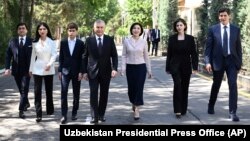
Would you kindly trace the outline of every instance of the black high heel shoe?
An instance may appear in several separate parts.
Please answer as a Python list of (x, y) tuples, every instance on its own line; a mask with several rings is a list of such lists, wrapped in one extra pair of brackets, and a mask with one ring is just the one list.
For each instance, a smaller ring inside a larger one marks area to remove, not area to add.
[(175, 113), (177, 119), (180, 119), (181, 117), (181, 113)]
[(41, 117), (37, 117), (36, 120), (37, 123), (41, 122), (42, 118)]
[(134, 114), (134, 120), (139, 120), (140, 118), (139, 111), (138, 107), (135, 107)]

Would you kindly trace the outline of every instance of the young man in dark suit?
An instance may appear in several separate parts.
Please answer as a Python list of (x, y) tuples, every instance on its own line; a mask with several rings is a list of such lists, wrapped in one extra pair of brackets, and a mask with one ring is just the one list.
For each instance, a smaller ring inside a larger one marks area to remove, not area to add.
[[(32, 50), (32, 40), (31, 38), (26, 36), (27, 32), (28, 32), (26, 23), (19, 23), (16, 28), (16, 29), (18, 33), (18, 37), (15, 37), (10, 40), (9, 43), (6, 53), (5, 66), (5, 75), (10, 75), (10, 72), (14, 77), (20, 93), (19, 113), (19, 117), (24, 119), (25, 117), (24, 113), (30, 105), (28, 98), (29, 86), (30, 80), (29, 71), (30, 61)], [(12, 66), (12, 69), (10, 69), (10, 66)], [(11, 65), (11, 61), (12, 59), (12, 63)]]
[(83, 69), (82, 62), (82, 56), (85, 48), (84, 44), (81, 40), (76, 38), (78, 29), (78, 26), (74, 23), (69, 23), (67, 27), (68, 37), (68, 38), (62, 40), (60, 44), (59, 65), (58, 71), (59, 73), (59, 78), (61, 81), (61, 110), (62, 114), (61, 123), (64, 124), (67, 122), (67, 118), (68, 104), (67, 100), (68, 90), (70, 80), (72, 80), (73, 94), (73, 104), (72, 115), (71, 119), (73, 120), (77, 120), (77, 111), (79, 107), (80, 88), (82, 76)]
[[(86, 39), (86, 48), (83, 59), (84, 61), (84, 68), (83, 75), (84, 79), (89, 80), (90, 92), (90, 102), (92, 119), (91, 123), (97, 124), (99, 120), (103, 122), (106, 120), (104, 116), (105, 114), (108, 98), (109, 87), (110, 83), (111, 77), (115, 77), (117, 73), (118, 61), (118, 57), (116, 47), (113, 38), (107, 35), (104, 35), (105, 26), (105, 22), (101, 20), (96, 20), (94, 24), (94, 35)], [(98, 89), (100, 85), (100, 97), (98, 101)]]
[(218, 14), (220, 23), (213, 26), (209, 28), (207, 41), (206, 43), (205, 58), (206, 70), (209, 72), (213, 72), (213, 82), (211, 90), (210, 98), (208, 106), (208, 114), (214, 114), (214, 107), (217, 97), (225, 71), (227, 75), (229, 87), (229, 116), (232, 121), (239, 121), (237, 114), (236, 116), (237, 104), (238, 95), (237, 88), (237, 74), (241, 68), (242, 62), (242, 51), (240, 35), (240, 29), (234, 25), (230, 23), (230, 10), (227, 8), (221, 8)]

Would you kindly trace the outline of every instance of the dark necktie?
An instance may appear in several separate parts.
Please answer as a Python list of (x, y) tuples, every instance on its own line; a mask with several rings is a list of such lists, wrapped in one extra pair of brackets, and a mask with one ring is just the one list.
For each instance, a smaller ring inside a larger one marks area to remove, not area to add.
[(98, 39), (98, 48), (100, 55), (102, 52), (102, 44), (100, 36)]
[(223, 53), (224, 57), (227, 57), (228, 53), (228, 36), (226, 28), (227, 30), (227, 26), (224, 26), (224, 30), (223, 39)]
[(19, 47), (22, 48), (23, 46), (23, 38), (20, 38), (20, 42)]

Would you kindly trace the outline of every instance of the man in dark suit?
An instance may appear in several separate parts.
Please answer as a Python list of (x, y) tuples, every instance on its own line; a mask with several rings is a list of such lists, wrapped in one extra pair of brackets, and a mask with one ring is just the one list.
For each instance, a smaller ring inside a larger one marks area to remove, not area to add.
[(218, 14), (220, 23), (213, 26), (209, 28), (207, 42), (206, 41), (205, 59), (206, 69), (209, 73), (213, 71), (213, 82), (211, 90), (210, 98), (208, 106), (208, 114), (214, 114), (214, 107), (223, 77), (225, 70), (227, 75), (229, 87), (229, 117), (234, 121), (239, 121), (237, 114), (236, 116), (238, 94), (237, 89), (237, 75), (240, 69), (242, 64), (242, 51), (240, 35), (240, 29), (234, 25), (229, 23), (230, 17), (230, 10), (227, 8), (221, 8)]
[(155, 28), (151, 30), (152, 45), (152, 51), (151, 56), (153, 56), (155, 50), (155, 56), (157, 56), (158, 48), (158, 44), (160, 41), (160, 30), (158, 29), (158, 25), (155, 25)]
[(69, 23), (67, 27), (68, 36), (69, 37), (61, 41), (60, 47), (59, 62), (59, 66), (58, 70), (59, 74), (59, 78), (61, 81), (61, 110), (62, 114), (61, 123), (64, 124), (67, 122), (67, 117), (68, 105), (67, 101), (68, 89), (70, 81), (71, 79), (72, 81), (73, 93), (73, 104), (72, 115), (71, 119), (73, 120), (77, 120), (77, 111), (79, 107), (80, 88), (82, 76), (83, 69), (82, 62), (82, 56), (85, 48), (84, 44), (81, 40), (76, 38), (78, 29), (78, 26), (74, 23)]
[[(118, 59), (118, 57), (116, 47), (114, 41), (110, 36), (106, 35), (104, 35), (105, 26), (105, 22), (101, 20), (96, 20), (94, 24), (94, 35), (86, 39), (86, 48), (83, 59), (84, 67), (83, 75), (84, 79), (89, 80), (90, 92), (90, 102), (92, 119), (91, 123), (98, 123), (98, 119), (103, 122), (105, 121), (105, 117), (104, 117), (107, 105), (109, 88), (111, 77), (115, 77), (117, 73)], [(100, 98), (98, 101), (98, 89), (100, 85)]]
[[(19, 117), (24, 119), (25, 117), (24, 113), (30, 105), (28, 98), (29, 86), (30, 80), (29, 71), (30, 61), (32, 50), (32, 39), (26, 36), (27, 32), (28, 32), (26, 23), (19, 23), (16, 28), (16, 29), (18, 33), (18, 37), (15, 37), (10, 40), (9, 43), (6, 53), (5, 66), (5, 75), (10, 75), (10, 72), (14, 77), (20, 93), (19, 113)], [(11, 59), (12, 61), (12, 67), (10, 71)]]

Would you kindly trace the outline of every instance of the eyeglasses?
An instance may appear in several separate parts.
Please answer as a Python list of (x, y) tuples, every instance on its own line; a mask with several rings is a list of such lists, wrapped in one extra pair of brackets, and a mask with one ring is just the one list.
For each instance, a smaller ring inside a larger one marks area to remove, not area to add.
[(42, 30), (48, 30), (45, 28), (41, 28), (37, 29), (41, 31)]

